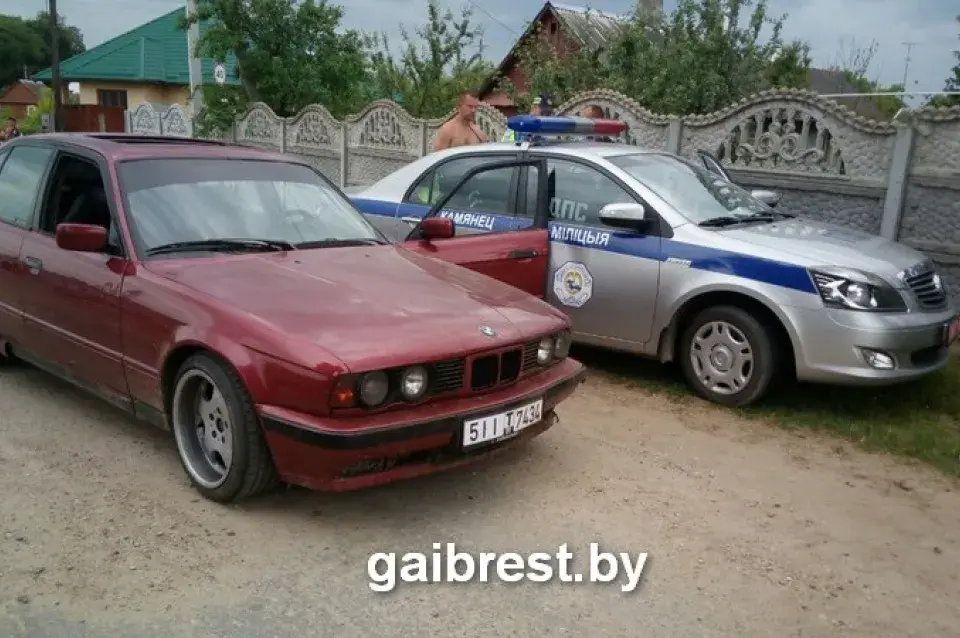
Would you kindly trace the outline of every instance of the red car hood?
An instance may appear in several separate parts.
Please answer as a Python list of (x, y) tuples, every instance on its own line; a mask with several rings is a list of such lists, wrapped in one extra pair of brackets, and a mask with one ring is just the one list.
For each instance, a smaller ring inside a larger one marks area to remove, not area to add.
[[(198, 259), (154, 260), (145, 265), (151, 272), (194, 289), (259, 319), (290, 339), (316, 343), (339, 358), (350, 369), (359, 371), (451, 357), (469, 351), (495, 347), (561, 329), (566, 325), (565, 315), (545, 302), (509, 285), (466, 269), (393, 246), (335, 248)], [(482, 325), (495, 329), (498, 334), (494, 339), (479, 332)]]

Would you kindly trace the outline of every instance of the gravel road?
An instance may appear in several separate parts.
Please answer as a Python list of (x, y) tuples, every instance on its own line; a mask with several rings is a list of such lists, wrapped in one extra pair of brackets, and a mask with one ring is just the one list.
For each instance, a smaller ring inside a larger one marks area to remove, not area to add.
[[(139, 424), (39, 371), (20, 366), (0, 371), (0, 636), (69, 637), (320, 636), (658, 636), (950, 637), (959, 635), (960, 499), (956, 485), (929, 470), (858, 452), (845, 443), (788, 433), (691, 400), (677, 405), (595, 375), (560, 409), (561, 422), (542, 437), (479, 466), (361, 493), (325, 496), (293, 488), (236, 508), (204, 502), (189, 488), (168, 435)], [(617, 584), (490, 583), (399, 585), (390, 593), (373, 593), (366, 571), (368, 557), (376, 551), (431, 551), (432, 543), (451, 541), (464, 551), (553, 551), (564, 542), (575, 553), (598, 541), (606, 550), (649, 554), (640, 588), (624, 594)]]

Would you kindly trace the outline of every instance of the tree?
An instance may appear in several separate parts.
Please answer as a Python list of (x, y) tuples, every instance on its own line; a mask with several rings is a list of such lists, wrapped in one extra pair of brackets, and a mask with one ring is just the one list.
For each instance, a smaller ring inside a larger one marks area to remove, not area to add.
[(25, 73), (35, 69), (37, 62), (41, 57), (44, 44), (42, 39), (33, 31), (27, 23), (17, 16), (0, 16), (0, 88), (5, 87), (19, 79), (23, 78)]
[[(802, 42), (783, 43), (781, 35), (785, 15), (778, 18), (769, 17), (766, 0), (680, 0), (672, 14), (652, 13), (638, 9), (605, 50), (579, 49), (558, 57), (558, 51), (546, 50), (538, 38), (531, 38), (520, 50), (521, 67), (534, 93), (546, 91), (561, 101), (582, 90), (604, 86), (620, 91), (655, 112), (669, 114), (705, 113), (716, 110), (757, 91), (774, 86), (791, 87), (806, 86), (810, 61), (809, 48)], [(766, 39), (760, 37), (766, 26), (772, 34)]]
[(465, 7), (457, 19), (451, 10), (442, 11), (437, 0), (428, 0), (426, 22), (415, 30), (416, 40), (401, 26), (401, 37), (404, 43), (398, 60), (391, 52), (389, 40), (383, 33), (367, 38), (372, 76), (372, 91), (375, 98), (397, 98), (414, 117), (432, 118), (445, 115), (453, 108), (458, 94), (465, 90), (476, 89), (493, 70), (493, 65), (483, 60), (482, 28), (471, 25), (472, 10)]
[[(956, 49), (953, 53), (957, 63), (951, 70), (951, 76), (947, 78), (943, 90), (946, 92), (960, 92), (960, 49)], [(937, 96), (928, 103), (933, 106), (947, 107), (952, 106), (960, 106), (960, 95), (944, 95), (942, 96)], [(960, 14), (956, 19), (960, 25)]]
[[(17, 16), (0, 16), (0, 87), (4, 87), (15, 81), (50, 66), (52, 58), (50, 43), (51, 35), (49, 16), (48, 12), (40, 12), (33, 18), (25, 20)], [(72, 56), (85, 50), (81, 33), (78, 28), (69, 26), (61, 14), (59, 18), (60, 36), (59, 52), (61, 60)]]
[(288, 0), (199, 0), (197, 13), (186, 18), (181, 25), (185, 29), (198, 20), (208, 23), (197, 44), (196, 53), (202, 57), (223, 60), (231, 53), (236, 59), (243, 92), (224, 101), (219, 98), (206, 105), (205, 116), (220, 121), (228, 119), (222, 111), (230, 108), (232, 116), (249, 101), (265, 101), (279, 116), (291, 116), (311, 103), (323, 103), (336, 117), (357, 110), (362, 102), (361, 87), (366, 73), (361, 34), (351, 30), (338, 32), (343, 15), (342, 8), (322, 0), (303, 0), (296, 6)]
[[(58, 55), (60, 60), (65, 60), (82, 53), (86, 50), (82, 34), (79, 28), (68, 24), (64, 15), (58, 11)], [(34, 18), (25, 21), (32, 31), (38, 35), (44, 43), (37, 64), (38, 70), (49, 66), (52, 60), (50, 14), (46, 11), (39, 11)]]

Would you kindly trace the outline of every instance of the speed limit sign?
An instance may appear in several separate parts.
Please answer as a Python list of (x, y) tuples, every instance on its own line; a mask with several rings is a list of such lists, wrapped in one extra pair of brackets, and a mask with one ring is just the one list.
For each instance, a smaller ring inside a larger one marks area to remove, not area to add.
[(214, 79), (217, 84), (224, 84), (226, 80), (226, 69), (223, 63), (216, 63), (214, 70)]

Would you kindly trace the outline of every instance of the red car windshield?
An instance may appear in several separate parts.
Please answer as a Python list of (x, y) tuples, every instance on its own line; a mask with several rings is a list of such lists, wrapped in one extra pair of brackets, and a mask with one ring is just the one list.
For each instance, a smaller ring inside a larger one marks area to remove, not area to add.
[(266, 160), (172, 158), (126, 161), (117, 166), (129, 220), (142, 250), (175, 244), (223, 240), (259, 240), (293, 245), (354, 240), (381, 241), (382, 236), (339, 191), (311, 169), (297, 164)]

